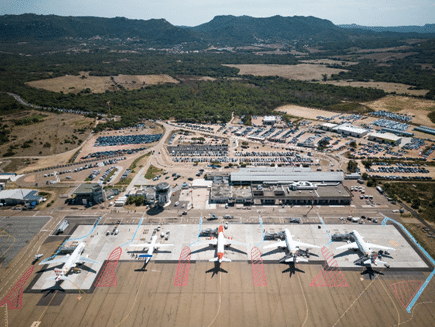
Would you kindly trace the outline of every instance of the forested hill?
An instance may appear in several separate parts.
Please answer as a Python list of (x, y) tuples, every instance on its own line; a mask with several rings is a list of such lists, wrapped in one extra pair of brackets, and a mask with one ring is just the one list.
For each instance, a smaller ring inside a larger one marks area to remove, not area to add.
[(173, 25), (163, 19), (139, 20), (128, 19), (121, 17), (111, 18), (89, 17), (66, 17), (51, 15), (22, 14), (24, 15), (8, 15), (0, 16), (0, 40), (7, 41), (27, 41), (31, 39), (37, 39), (48, 40), (62, 37), (83, 38), (99, 37), (119, 38), (123, 39), (130, 38), (138, 38), (146, 42), (150, 45), (172, 45), (181, 42), (196, 42), (201, 40), (195, 36), (195, 32), (180, 28)]
[(359, 30), (351, 32), (342, 29), (335, 25), (330, 21), (313, 17), (306, 17), (298, 16), (288, 17), (276, 16), (265, 18), (257, 18), (246, 16), (216, 16), (213, 20), (207, 23), (191, 28), (193, 30), (202, 33), (204, 37), (221, 44), (236, 45), (243, 43), (247, 44), (260, 43), (287, 42), (292, 43), (297, 40), (303, 40), (314, 39), (320, 41), (337, 41), (343, 38), (348, 39), (351, 35), (362, 34)]
[(148, 47), (160, 46), (161, 47), (188, 44), (198, 49), (208, 47), (212, 45), (218, 47), (251, 45), (257, 43), (279, 43), (287, 45), (293, 45), (299, 41), (320, 45), (330, 42), (341, 42), (363, 40), (379, 37), (379, 33), (361, 29), (341, 28), (326, 20), (313, 17), (294, 16), (290, 17), (275, 16), (267, 18), (257, 18), (246, 16), (217, 16), (209, 22), (195, 27), (183, 27), (175, 26), (163, 19), (139, 20), (126, 19), (122, 17), (110, 18), (88, 17), (68, 17), (49, 15), (24, 14), (22, 15), (6, 15), (0, 16), (0, 42), (32, 41), (39, 40), (44, 41), (62, 38), (81, 38), (88, 39), (94, 37), (99, 37), (125, 40), (129, 38)]
[(339, 25), (339, 27), (347, 29), (351, 29), (368, 30), (375, 32), (385, 32), (408, 33), (413, 33), (430, 34), (435, 35), (435, 24), (426, 24), (423, 26), (392, 26), (388, 27), (378, 26), (364, 26), (353, 24), (346, 25)]

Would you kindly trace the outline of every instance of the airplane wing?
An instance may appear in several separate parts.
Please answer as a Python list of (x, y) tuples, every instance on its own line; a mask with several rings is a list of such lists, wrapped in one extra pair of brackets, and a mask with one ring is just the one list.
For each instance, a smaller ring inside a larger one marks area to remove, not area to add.
[(79, 259), (80, 260), (76, 260), (79, 262), (88, 263), (95, 264), (99, 264), (99, 262), (93, 260), (86, 257), (81, 256)]
[(388, 250), (396, 251), (394, 250), (396, 249), (389, 247), (387, 247), (371, 243), (369, 243), (368, 246), (370, 249)]
[(65, 263), (68, 259), (68, 257), (65, 257), (61, 258), (47, 261), (43, 261), (39, 263), (39, 265), (54, 264), (58, 264)]
[(271, 248), (284, 247), (286, 246), (286, 242), (284, 241), (281, 241), (277, 242), (273, 244), (263, 247), (263, 249)]
[(310, 244), (297, 241), (293, 241), (294, 245), (300, 248), (302, 247), (309, 248), (321, 248), (318, 246)]
[(163, 247), (167, 247), (174, 246), (174, 244), (155, 244), (155, 248)]
[(217, 239), (215, 238), (207, 241), (201, 242), (200, 242), (192, 244), (192, 246), (202, 246), (206, 245), (208, 246), (213, 245), (217, 245)]
[(145, 243), (141, 244), (131, 244), (128, 246), (133, 247), (138, 247), (147, 248), (151, 245), (148, 243)]
[(341, 246), (335, 249), (340, 250), (357, 249), (358, 249), (358, 244), (357, 246), (356, 242), (352, 242), (352, 243), (347, 244), (343, 246)]
[(233, 240), (228, 240), (227, 238), (226, 243), (228, 245), (234, 245), (247, 246), (247, 244), (237, 241)]

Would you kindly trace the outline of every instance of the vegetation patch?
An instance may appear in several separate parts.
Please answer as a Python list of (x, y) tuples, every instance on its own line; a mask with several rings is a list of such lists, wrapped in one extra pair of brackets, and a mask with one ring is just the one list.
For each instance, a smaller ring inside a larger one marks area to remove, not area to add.
[(404, 224), (405, 228), (409, 231), (418, 242), (429, 254), (433, 259), (435, 256), (435, 239), (431, 237), (427, 237), (427, 233), (425, 233), (422, 229), (418, 227), (420, 225), (412, 224)]
[(130, 165), (129, 169), (132, 170), (136, 168), (136, 166), (140, 160), (146, 157), (149, 157), (151, 154), (151, 152), (149, 152), (135, 159), (131, 165)]
[(162, 171), (163, 173), (163, 169), (160, 169), (152, 165), (151, 164), (147, 171), (145, 175), (146, 180), (147, 179), (151, 179), (155, 177), (161, 173)]
[(419, 213), (420, 217), (428, 221), (435, 222), (435, 183), (426, 183), (411, 182), (407, 183), (387, 183), (382, 185), (386, 193), (394, 200), (400, 199)]

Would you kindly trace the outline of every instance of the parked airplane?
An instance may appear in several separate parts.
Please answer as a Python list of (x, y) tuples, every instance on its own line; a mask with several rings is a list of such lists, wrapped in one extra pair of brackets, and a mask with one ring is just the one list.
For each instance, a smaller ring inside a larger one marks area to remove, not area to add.
[(224, 252), (225, 246), (231, 246), (232, 244), (246, 246), (246, 244), (227, 238), (225, 238), (224, 233), (224, 228), (221, 224), (218, 229), (217, 232), (217, 238), (214, 238), (208, 241), (196, 243), (192, 245), (197, 246), (206, 245), (218, 247), (217, 248), (217, 257), (214, 257), (208, 261), (213, 262), (217, 261), (220, 263), (224, 261), (226, 262), (230, 262), (231, 260), (227, 258), (224, 257)]
[(141, 257), (145, 257), (145, 265), (149, 262), (152, 257), (154, 250), (159, 248), (161, 247), (165, 247), (174, 246), (174, 244), (166, 244), (156, 243), (157, 237), (157, 235), (153, 235), (155, 236), (152, 236), (151, 243), (135, 244), (130, 244), (129, 246), (133, 247), (137, 247), (148, 248), (147, 254), (138, 256)]
[[(45, 262), (43, 261), (38, 264), (42, 265), (49, 264), (54, 264), (65, 263), (61, 269), (57, 268), (54, 269), (56, 276), (55, 281), (64, 280), (68, 280), (67, 273), (78, 264), (90, 263), (93, 264), (98, 264), (99, 262), (90, 259), (80, 255), (83, 253), (86, 243), (82, 242), (75, 249), (71, 255), (69, 254), (62, 258), (50, 260)], [(51, 278), (46, 278), (49, 279)]]
[[(376, 265), (379, 263), (384, 264), (389, 267), (387, 263), (383, 261), (379, 260), (379, 257), (382, 252), (390, 250), (395, 251), (395, 248), (387, 247), (367, 242), (364, 241), (363, 238), (357, 231), (353, 230), (350, 234), (354, 237), (355, 241), (335, 249), (340, 250), (346, 250), (353, 249), (357, 250), (358, 249), (362, 252), (363, 256), (362, 256), (353, 263), (358, 264), (362, 264), (367, 265), (372, 264)], [(374, 251), (374, 249), (383, 250), (379, 252)]]
[[(287, 228), (283, 231), (285, 239), (284, 241), (279, 241), (273, 244), (264, 247), (263, 249), (272, 248), (276, 248), (280, 247), (288, 250), (289, 254), (287, 256), (280, 260), (280, 262), (292, 262), (296, 263), (303, 262), (308, 262), (308, 260), (300, 256), (301, 252), (309, 253), (308, 252), (308, 248), (321, 248), (318, 246), (314, 245), (293, 240), (293, 236)], [(300, 247), (306, 247), (307, 249), (306, 251), (301, 250)]]

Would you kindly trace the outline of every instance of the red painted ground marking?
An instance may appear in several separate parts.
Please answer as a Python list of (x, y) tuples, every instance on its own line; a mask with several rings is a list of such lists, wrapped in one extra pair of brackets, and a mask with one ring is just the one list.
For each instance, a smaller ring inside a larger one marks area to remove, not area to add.
[(108, 259), (102, 268), (99, 277), (95, 283), (95, 287), (117, 287), (117, 280), (115, 271), (119, 260), (122, 253), (121, 247), (117, 247), (110, 254)]
[(187, 246), (185, 247), (184, 247), (180, 255), (175, 278), (174, 281), (174, 286), (186, 286), (188, 282), (189, 273), (190, 267), (191, 253), (191, 249)]
[(415, 295), (418, 291), (423, 283), (423, 281), (417, 281), (413, 280), (411, 281), (406, 281), (395, 283), (390, 285), (398, 298), (404, 307), (406, 308), (414, 297)]
[(322, 247), (321, 252), (326, 262), (323, 267), (321, 272), (317, 275), (310, 285), (310, 286), (327, 287), (347, 287), (349, 286), (332, 253), (326, 247)]
[(15, 309), (21, 309), (22, 305), (22, 298), (24, 287), (25, 284), (32, 273), (34, 269), (34, 266), (31, 266), (26, 272), (14, 286), (11, 290), (0, 303), (0, 307), (1, 307), (6, 304), (7, 304), (8, 309), (12, 310)]
[(261, 256), (261, 252), (257, 247), (253, 247), (251, 250), (251, 261), (252, 271), (254, 286), (265, 286), (267, 285), (263, 261)]

